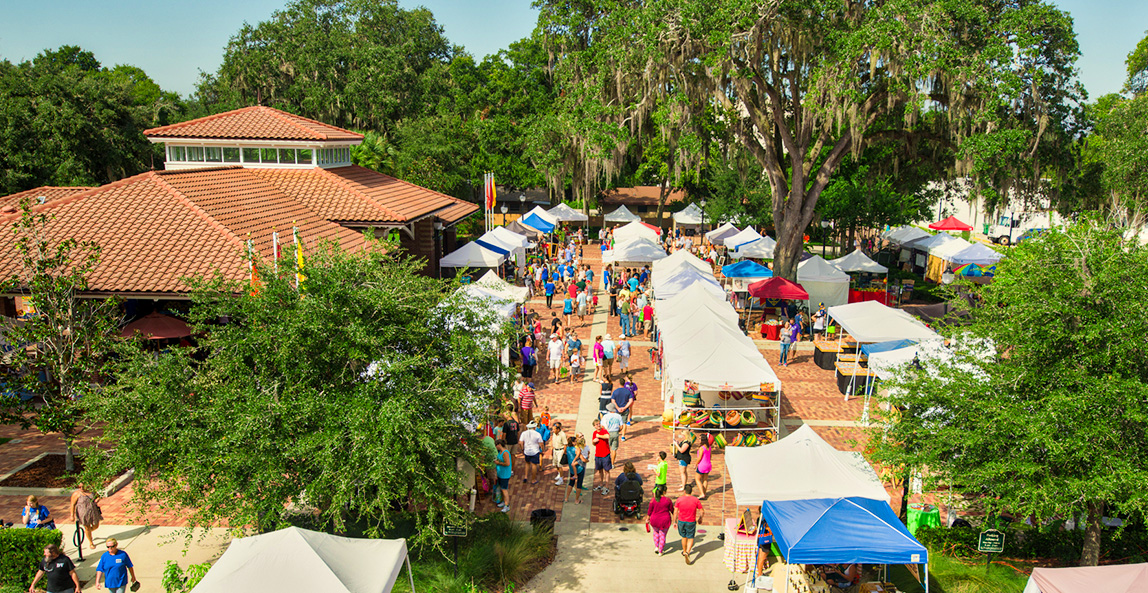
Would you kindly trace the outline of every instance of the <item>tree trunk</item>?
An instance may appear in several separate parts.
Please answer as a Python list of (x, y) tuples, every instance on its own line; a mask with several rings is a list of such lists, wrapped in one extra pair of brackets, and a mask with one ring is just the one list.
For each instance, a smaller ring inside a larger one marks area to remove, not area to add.
[(907, 513), (909, 504), (910, 488), (910, 475), (907, 471), (901, 482), (902, 488), (902, 494), (900, 508), (898, 515), (900, 519), (903, 523), (907, 524)]
[(802, 231), (804, 227), (798, 217), (788, 217), (779, 223), (775, 222), (775, 226), (777, 234), (777, 242), (774, 253), (773, 271), (774, 275), (796, 282), (796, 273), (803, 245), (803, 235)]
[(1098, 566), (1103, 526), (1102, 519), (1106, 504), (1102, 501), (1092, 501), (1087, 504), (1085, 538), (1080, 562), (1080, 566)]
[(68, 473), (75, 473), (75, 459), (73, 443), (73, 439), (67, 439), (66, 442), (65, 468)]
[(661, 227), (665, 203), (669, 192), (669, 188), (668, 179), (663, 179), (662, 183), (660, 184), (656, 219), (657, 221), (657, 226)]

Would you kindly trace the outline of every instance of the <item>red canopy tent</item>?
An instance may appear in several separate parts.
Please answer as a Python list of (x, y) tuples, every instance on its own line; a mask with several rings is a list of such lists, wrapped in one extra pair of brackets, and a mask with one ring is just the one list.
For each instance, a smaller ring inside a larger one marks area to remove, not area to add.
[(761, 299), (778, 299), (801, 300), (808, 300), (810, 295), (798, 284), (780, 277), (774, 277), (767, 279), (752, 283), (747, 288), (750, 296)]
[(930, 224), (929, 228), (933, 230), (952, 231), (969, 231), (973, 230), (973, 227), (961, 221), (954, 216), (951, 216), (940, 221)]
[(192, 334), (190, 327), (183, 321), (174, 317), (156, 312), (153, 312), (126, 325), (121, 332), (121, 337), (133, 337), (137, 332), (144, 335), (149, 339), (163, 339), (187, 337)]
[(655, 231), (658, 235), (662, 235), (662, 230), (658, 227), (650, 224), (643, 221), (639, 221), (640, 223), (641, 224)]

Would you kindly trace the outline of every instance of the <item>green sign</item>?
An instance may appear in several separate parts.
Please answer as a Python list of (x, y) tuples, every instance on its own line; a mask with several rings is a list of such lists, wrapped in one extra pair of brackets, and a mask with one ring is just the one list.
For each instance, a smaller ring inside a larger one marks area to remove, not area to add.
[(999, 553), (1003, 551), (1004, 547), (1005, 534), (998, 530), (990, 529), (980, 533), (978, 540), (978, 551), (984, 553)]
[(446, 537), (466, 537), (468, 532), (465, 525), (458, 525), (444, 524), (443, 531), (443, 535)]

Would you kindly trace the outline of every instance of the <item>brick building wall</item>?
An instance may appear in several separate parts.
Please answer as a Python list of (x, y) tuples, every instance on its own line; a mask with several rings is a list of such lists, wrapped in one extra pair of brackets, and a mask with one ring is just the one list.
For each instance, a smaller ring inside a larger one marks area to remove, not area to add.
[(433, 219), (429, 218), (414, 223), (414, 238), (405, 232), (401, 232), (401, 246), (408, 253), (421, 258), (425, 261), (422, 273), (436, 278), (438, 274), (438, 262), (441, 256), (436, 251), (433, 223)]

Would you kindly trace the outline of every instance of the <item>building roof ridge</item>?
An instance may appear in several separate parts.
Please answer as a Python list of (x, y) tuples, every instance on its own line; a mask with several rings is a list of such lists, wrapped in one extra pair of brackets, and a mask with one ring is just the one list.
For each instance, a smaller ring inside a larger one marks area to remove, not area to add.
[[(117, 188), (141, 181), (146, 176), (152, 172), (149, 171), (121, 179), (102, 186), (90, 187), (73, 195), (64, 197), (41, 204), (33, 204), (33, 211), (40, 211), (69, 204), (108, 188)], [(0, 221), (19, 216), (19, 208), (13, 213), (0, 214)]]
[(168, 130), (175, 130), (180, 129), (194, 123), (201, 123), (214, 120), (239, 113), (254, 110), (261, 106), (256, 105), (223, 112), (172, 124), (151, 128), (143, 131), (144, 137), (155, 134), (162, 135), (161, 131)]
[[(387, 206), (366, 193), (354, 187), (345, 179), (321, 167), (316, 167), (320, 174), (325, 175), (335, 183), (354, 193), (380, 209), (396, 220), (401, 221), (410, 221), (410, 217), (402, 215)], [(396, 179), (377, 171), (356, 165), (350, 165), (350, 167), (357, 167), (392, 179)]]
[(299, 115), (283, 111), (272, 107), (264, 106), (259, 106), (264, 110), (268, 111), (271, 115), (306, 133), (308, 133), (318, 136), (320, 140), (331, 140), (329, 133), (316, 131), (299, 124), (296, 118), (327, 128), (334, 128), (346, 133), (357, 135), (361, 138), (361, 134)]

